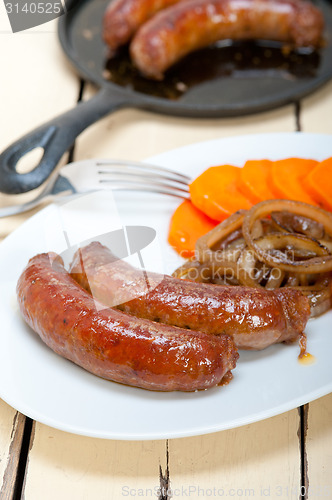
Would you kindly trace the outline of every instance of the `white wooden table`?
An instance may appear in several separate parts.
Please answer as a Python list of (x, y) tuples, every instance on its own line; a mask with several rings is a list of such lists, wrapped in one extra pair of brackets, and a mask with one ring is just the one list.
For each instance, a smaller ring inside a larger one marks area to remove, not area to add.
[[(56, 430), (24, 417), (4, 402), (0, 402), (0, 500), (19, 498), (27, 500), (53, 500), (144, 498), (169, 499), (170, 495), (156, 490), (167, 483), (175, 498), (285, 498), (308, 498), (313, 499), (332, 498), (332, 394), (302, 407), (258, 423), (209, 435), (189, 438), (153, 441), (112, 441), (83, 437)], [(249, 133), (302, 131), (332, 134), (332, 82), (302, 101), (267, 113), (236, 119), (183, 119), (134, 110), (121, 110), (105, 118), (85, 131), (75, 143), (74, 159), (105, 157), (141, 159), (172, 148), (202, 140)], [(0, 9), (0, 49), (1, 70), (0, 88), (1, 118), (0, 151), (24, 133), (74, 105), (77, 101), (81, 82), (70, 67), (62, 53), (57, 40), (55, 21), (13, 36), (1, 2)], [(4, 238), (30, 217), (31, 213), (0, 220), (0, 239)], [(87, 98), (95, 90), (83, 82), (83, 99)], [(0, 207), (8, 203), (7, 195), (0, 195)]]

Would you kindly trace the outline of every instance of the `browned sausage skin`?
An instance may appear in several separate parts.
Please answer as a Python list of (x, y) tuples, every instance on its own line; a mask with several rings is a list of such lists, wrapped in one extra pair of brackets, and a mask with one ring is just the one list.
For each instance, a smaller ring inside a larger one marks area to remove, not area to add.
[(235, 366), (238, 355), (232, 339), (226, 336), (214, 337), (201, 333), (158, 324), (150, 321), (133, 317), (116, 310), (100, 308), (89, 294), (75, 282), (65, 270), (59, 257), (53, 253), (38, 255), (31, 259), (19, 279), (17, 289), (19, 306), (24, 319), (49, 347), (57, 353), (98, 376), (121, 383), (151, 390), (166, 391), (191, 391), (208, 388), (219, 384), (224, 377), (229, 378), (230, 372)]
[(141, 1), (137, 0), (115, 0), (110, 2), (105, 12), (103, 20), (103, 39), (111, 49), (115, 51), (122, 45), (128, 43), (134, 34), (141, 25), (154, 14), (158, 11), (182, 0), (145, 0)]
[(246, 39), (263, 39), (283, 42), (291, 44), (297, 47), (304, 46), (318, 46), (321, 40), (322, 32), (324, 24), (322, 14), (316, 7), (306, 0), (188, 0), (163, 10), (148, 21), (139, 29), (131, 43), (130, 51), (132, 60), (143, 75), (155, 79), (161, 79), (165, 71), (172, 65), (190, 52), (209, 45), (223, 39), (241, 40)]
[[(285, 341), (293, 341), (299, 338), (304, 329), (310, 314), (309, 301), (300, 292), (289, 289), (269, 290), (235, 286), (224, 286), (191, 282), (153, 273), (148, 274), (151, 290), (146, 294), (146, 281), (142, 274), (124, 261), (116, 259), (109, 249), (97, 242), (94, 242), (76, 252), (71, 268), (71, 274), (83, 287), (91, 291), (94, 297), (107, 305), (114, 306), (129, 314), (181, 327), (185, 327), (216, 335), (224, 334), (232, 336), (237, 346), (244, 349), (262, 349), (272, 344)], [(127, 301), (130, 294), (137, 298)]]

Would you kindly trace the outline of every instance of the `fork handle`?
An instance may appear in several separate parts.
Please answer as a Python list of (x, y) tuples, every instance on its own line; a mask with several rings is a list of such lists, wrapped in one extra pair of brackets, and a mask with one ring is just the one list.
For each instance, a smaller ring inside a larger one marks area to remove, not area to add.
[[(79, 103), (75, 108), (57, 117), (24, 136), (9, 146), (0, 156), (0, 192), (11, 194), (23, 193), (39, 187), (50, 175), (56, 167), (62, 156), (73, 144), (78, 135), (90, 125), (110, 112), (130, 105), (123, 92), (119, 92), (115, 89), (104, 88), (88, 101)], [(41, 160), (33, 169), (26, 173), (18, 173), (17, 166), (19, 161), (25, 154), (40, 146), (44, 151)]]

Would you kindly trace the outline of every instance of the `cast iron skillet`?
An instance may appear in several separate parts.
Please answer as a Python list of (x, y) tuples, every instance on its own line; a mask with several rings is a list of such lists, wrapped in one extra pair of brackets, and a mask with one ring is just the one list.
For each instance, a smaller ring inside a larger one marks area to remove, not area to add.
[[(27, 192), (41, 185), (55, 169), (61, 157), (83, 130), (102, 117), (120, 108), (131, 107), (172, 115), (191, 117), (225, 117), (238, 116), (263, 111), (293, 102), (312, 92), (332, 77), (332, 4), (327, 0), (316, 0), (316, 4), (322, 9), (326, 24), (326, 46), (314, 53), (303, 52), (286, 55), (274, 44), (254, 43), (220, 44), (190, 56), (169, 71), (163, 83), (150, 82), (140, 77), (131, 66), (125, 50), (115, 59), (108, 61), (106, 48), (101, 38), (102, 17), (109, 0), (71, 0), (67, 14), (59, 19), (59, 36), (62, 48), (81, 76), (100, 87), (100, 91), (89, 101), (79, 103), (76, 108), (46, 123), (14, 143), (0, 155), (0, 191), (11, 194)], [(44, 153), (39, 164), (28, 173), (19, 173), (16, 169), (19, 159), (36, 147), (43, 147)]]

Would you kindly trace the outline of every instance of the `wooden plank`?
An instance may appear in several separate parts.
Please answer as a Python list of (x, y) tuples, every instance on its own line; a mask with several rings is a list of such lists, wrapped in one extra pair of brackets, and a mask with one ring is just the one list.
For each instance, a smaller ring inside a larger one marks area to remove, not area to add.
[(79, 81), (62, 52), (56, 35), (57, 27), (56, 20), (32, 29), (13, 34), (1, 29), (6, 24), (3, 1), (0, 5), (0, 17), (2, 21), (0, 26), (0, 40), (3, 48), (0, 53), (0, 63), (2, 68), (8, 68), (2, 74), (0, 89), (0, 95), (2, 106), (2, 117), (5, 121), (1, 130), (0, 146), (1, 150), (22, 135), (75, 105), (79, 89)]
[(229, 497), (238, 498), (279, 498), (299, 498), (300, 486), (300, 452), (297, 435), (299, 423), (299, 417), (296, 409), (285, 414), (243, 427), (205, 436), (200, 436), (186, 439), (170, 440), (169, 447), (169, 454), (170, 486), (174, 497), (209, 498)]
[(46, 498), (50, 500), (85, 500), (96, 499), (100, 500), (119, 499), (123, 497), (132, 497), (157, 498), (160, 486), (159, 467), (165, 470), (166, 458), (165, 441), (115, 441), (89, 438), (62, 432), (40, 424), (36, 424), (34, 439), (29, 456), (24, 493), (25, 500), (41, 500)]
[(301, 126), (303, 132), (307, 132), (327, 134), (332, 134), (332, 82), (330, 82), (321, 89), (302, 101), (301, 106)]
[(332, 393), (309, 404), (306, 446), (308, 465), (308, 474), (309, 478), (308, 497), (310, 499), (332, 498), (332, 451), (331, 447), (332, 439)]
[(14, 489), (16, 478), (16, 473), (19, 459), (24, 427), (25, 417), (0, 400), (0, 496), (1, 500), (11, 500), (13, 497)]
[[(293, 132), (296, 126), (294, 111), (294, 106), (290, 105), (277, 110), (241, 118), (223, 119), (198, 119), (169, 116), (138, 110), (126, 109), (118, 111), (102, 119), (82, 133), (76, 143), (76, 154), (75, 159), (90, 158), (112, 158), (140, 160), (168, 150), (196, 142), (217, 138), (229, 136), (270, 132)], [(95, 93), (95, 89), (89, 84), (84, 92), (84, 99), (88, 99)]]

